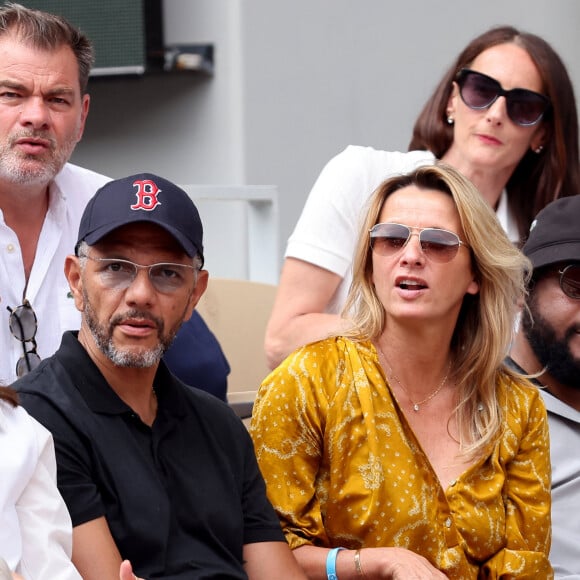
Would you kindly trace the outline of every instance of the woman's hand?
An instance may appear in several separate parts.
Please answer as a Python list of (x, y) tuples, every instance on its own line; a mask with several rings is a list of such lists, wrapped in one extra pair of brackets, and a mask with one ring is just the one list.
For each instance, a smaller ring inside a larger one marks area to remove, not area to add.
[(124, 560), (121, 564), (120, 568), (120, 572), (119, 576), (120, 580), (145, 580), (140, 578), (139, 578), (134, 575), (132, 570), (132, 566), (129, 560)]
[[(338, 577), (363, 578), (370, 580), (444, 580), (449, 577), (437, 569), (425, 558), (407, 549), (392, 547), (379, 548), (371, 547), (359, 549), (359, 558), (355, 559), (356, 553), (354, 549), (344, 549), (337, 553), (336, 568)], [(296, 559), (309, 578), (326, 579), (325, 564), (329, 552), (327, 548), (318, 547), (310, 545), (302, 545), (293, 551)], [(356, 565), (357, 559), (360, 567)]]
[(365, 548), (360, 550), (360, 563), (366, 577), (370, 579), (409, 580), (442, 580), (448, 578), (445, 574), (438, 570), (425, 558), (409, 550), (401, 548)]

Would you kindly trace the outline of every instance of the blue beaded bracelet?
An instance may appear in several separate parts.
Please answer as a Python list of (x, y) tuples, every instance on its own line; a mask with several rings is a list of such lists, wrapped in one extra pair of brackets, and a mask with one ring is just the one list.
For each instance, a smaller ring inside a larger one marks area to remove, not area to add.
[(338, 580), (338, 577), (336, 573), (336, 561), (338, 552), (341, 550), (347, 549), (342, 547), (338, 547), (330, 550), (328, 553), (326, 561), (326, 568), (327, 580)]

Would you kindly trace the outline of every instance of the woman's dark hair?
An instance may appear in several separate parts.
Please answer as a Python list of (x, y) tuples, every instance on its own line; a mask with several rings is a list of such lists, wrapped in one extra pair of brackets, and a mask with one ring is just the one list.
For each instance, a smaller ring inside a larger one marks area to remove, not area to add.
[(16, 391), (8, 387), (0, 386), (0, 401), (5, 401), (14, 406), (18, 406), (18, 397)]
[(528, 150), (512, 174), (506, 186), (509, 206), (516, 220), (522, 242), (527, 236), (530, 225), (537, 213), (546, 205), (557, 198), (580, 193), (580, 165), (578, 139), (578, 122), (574, 90), (565, 66), (556, 52), (545, 40), (533, 34), (522, 32), (510, 26), (504, 26), (491, 29), (471, 41), (448, 70), (421, 112), (415, 124), (409, 150), (430, 150), (438, 159), (444, 155), (453, 141), (453, 127), (447, 123), (447, 107), (453, 88), (453, 82), (461, 68), (468, 68), (477, 56), (490, 47), (513, 42), (526, 51), (536, 66), (543, 83), (543, 92), (550, 98), (551, 106), (542, 121), (546, 129), (546, 141), (540, 154)]

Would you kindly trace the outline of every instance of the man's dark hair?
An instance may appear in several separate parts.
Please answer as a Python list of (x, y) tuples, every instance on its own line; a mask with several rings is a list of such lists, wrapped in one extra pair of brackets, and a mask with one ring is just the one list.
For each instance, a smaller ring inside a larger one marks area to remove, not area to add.
[(0, 8), (0, 37), (13, 33), (22, 42), (36, 49), (52, 51), (66, 45), (71, 48), (77, 60), (79, 72), (79, 81), (81, 94), (86, 93), (90, 70), (94, 60), (94, 54), (91, 42), (82, 32), (62, 17), (38, 10), (25, 7), (15, 3), (7, 3)]

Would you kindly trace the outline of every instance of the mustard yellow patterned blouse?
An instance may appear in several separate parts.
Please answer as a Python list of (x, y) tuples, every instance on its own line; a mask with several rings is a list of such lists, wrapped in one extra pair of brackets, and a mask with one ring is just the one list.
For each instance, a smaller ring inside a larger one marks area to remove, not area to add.
[(266, 481), (268, 495), (281, 520), (287, 540), (293, 549), (305, 544), (327, 547), (404, 547), (422, 555), (452, 579), (542, 579), (554, 577), (547, 556), (550, 544), (550, 461), (546, 410), (536, 388), (506, 380), (497, 385), (505, 416), (505, 431), (490, 451), (444, 490), (385, 382), (374, 346), (370, 342), (358, 343), (339, 337), (316, 342), (295, 352), (263, 381), (255, 406), (251, 430), (261, 471)]

